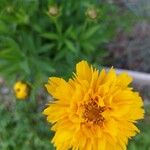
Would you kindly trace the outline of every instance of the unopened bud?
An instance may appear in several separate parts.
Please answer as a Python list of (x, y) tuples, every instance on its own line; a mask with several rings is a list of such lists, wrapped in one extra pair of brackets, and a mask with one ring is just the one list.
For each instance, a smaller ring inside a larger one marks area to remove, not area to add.
[(89, 8), (86, 12), (87, 17), (88, 17), (93, 20), (96, 20), (98, 17), (98, 10), (95, 8)]
[(55, 17), (59, 15), (59, 8), (55, 5), (51, 6), (49, 6), (48, 14), (51, 16), (54, 16)]
[(6, 9), (6, 10), (8, 13), (12, 13), (14, 10), (15, 9), (11, 6), (8, 6)]

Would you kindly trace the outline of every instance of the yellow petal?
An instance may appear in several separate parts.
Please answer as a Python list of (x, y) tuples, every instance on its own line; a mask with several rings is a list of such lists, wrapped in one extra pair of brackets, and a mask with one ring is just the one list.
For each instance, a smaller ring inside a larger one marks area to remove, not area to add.
[(128, 85), (132, 82), (133, 78), (130, 76), (125, 72), (123, 73), (121, 73), (121, 74), (117, 76), (117, 83), (115, 83), (122, 87), (126, 87)]
[(73, 90), (70, 84), (63, 79), (59, 78), (51, 77), (53, 78), (49, 78), (49, 82), (50, 83), (46, 84), (46, 87), (49, 93), (56, 99), (58, 99), (66, 102), (67, 103), (72, 99), (69, 99), (73, 96), (72, 95)]
[(87, 61), (83, 61), (79, 62), (76, 66), (76, 72), (77, 78), (81, 79), (82, 80), (87, 80), (89, 83), (91, 81), (91, 77), (92, 73), (91, 69), (88, 64)]

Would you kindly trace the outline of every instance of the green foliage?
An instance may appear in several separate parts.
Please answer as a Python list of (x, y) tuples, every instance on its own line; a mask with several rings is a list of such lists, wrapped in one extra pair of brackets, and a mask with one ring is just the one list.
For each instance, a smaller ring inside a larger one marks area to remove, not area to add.
[[(46, 0), (1, 0), (0, 5), (0, 73), (12, 81), (17, 78), (25, 80), (34, 83), (35, 81), (40, 79), (39, 83), (42, 82), (44, 77), (50, 76), (52, 74), (66, 76), (71, 72), (70, 68), (72, 68), (76, 62), (82, 59), (86, 59), (93, 62), (102, 63), (102, 58), (107, 55), (106, 45), (114, 36), (118, 27), (126, 29), (127, 25), (129, 24), (127, 20), (128, 14), (124, 13), (120, 16), (117, 14), (121, 11), (116, 6), (112, 5), (102, 2), (96, 2), (89, 0), (70, 1), (64, 0), (60, 1)], [(87, 17), (85, 13), (89, 7), (96, 7), (99, 11), (99, 16), (96, 20), (92, 20)], [(49, 6), (55, 6), (57, 5), (59, 14), (55, 17), (48, 14)], [(122, 17), (126, 19), (122, 19)]]
[(139, 128), (141, 129), (141, 133), (131, 140), (129, 146), (129, 150), (150, 150), (150, 123), (148, 122), (143, 122), (141, 123)]
[(31, 104), (30, 101), (25, 101), (19, 102), (19, 100), (16, 104), (16, 106), (10, 109), (10, 107), (7, 107), (2, 104), (1, 106), (0, 104), (0, 119), (1, 117), (0, 126), (0, 149), (3, 150), (32, 150), (36, 149), (41, 150), (53, 150), (53, 146), (50, 142), (50, 137), (52, 137), (52, 133), (51, 133), (46, 125), (43, 120), (44, 120), (42, 115), (40, 111), (39, 113)]
[(150, 106), (149, 106), (145, 108), (146, 112), (144, 121), (140, 122), (139, 124), (139, 128), (141, 131), (136, 137), (131, 140), (129, 144), (129, 148), (127, 149), (132, 150), (150, 150)]

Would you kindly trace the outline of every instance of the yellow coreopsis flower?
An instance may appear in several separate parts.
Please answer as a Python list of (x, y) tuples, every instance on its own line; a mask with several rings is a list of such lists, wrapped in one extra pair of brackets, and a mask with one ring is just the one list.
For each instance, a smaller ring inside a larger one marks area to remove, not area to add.
[(15, 95), (17, 99), (21, 100), (25, 100), (29, 95), (29, 85), (21, 81), (16, 82), (14, 85), (14, 89), (13, 87)]
[(141, 98), (138, 93), (133, 91), (128, 85), (132, 82), (132, 78), (126, 73), (122, 73), (118, 76), (113, 68), (112, 68), (106, 73), (105, 69), (100, 72), (91, 66), (90, 67), (86, 61), (80, 61), (76, 66), (76, 72), (73, 78), (66, 81), (64, 79), (55, 77), (51, 77), (46, 85), (48, 92), (52, 95), (55, 100), (52, 104), (51, 102), (48, 107), (44, 110), (44, 114), (47, 115), (47, 120), (53, 124), (52, 130), (56, 132), (52, 140), (57, 150), (68, 150), (72, 148), (72, 150), (125, 150), (127, 146), (128, 139), (136, 135), (140, 130), (134, 125), (138, 120), (143, 118), (144, 114), (143, 106), (143, 102)]

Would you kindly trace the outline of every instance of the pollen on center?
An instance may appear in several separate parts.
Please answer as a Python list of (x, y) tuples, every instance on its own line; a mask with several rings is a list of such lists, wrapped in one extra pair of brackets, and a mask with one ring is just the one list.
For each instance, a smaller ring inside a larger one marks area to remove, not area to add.
[(89, 99), (91, 100), (87, 103), (83, 104), (83, 109), (84, 109), (83, 113), (83, 117), (85, 121), (85, 122), (92, 123), (97, 125), (101, 125), (104, 121), (105, 119), (102, 114), (105, 110), (105, 106), (102, 107), (98, 105), (97, 101), (94, 99)]

